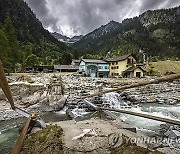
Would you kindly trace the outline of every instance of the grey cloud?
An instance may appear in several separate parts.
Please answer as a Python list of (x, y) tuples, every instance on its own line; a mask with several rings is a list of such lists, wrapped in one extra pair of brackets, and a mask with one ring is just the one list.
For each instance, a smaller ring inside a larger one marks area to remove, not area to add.
[(62, 33), (66, 35), (74, 35), (85, 34), (99, 27), (104, 24), (107, 24), (110, 20), (114, 20), (120, 22), (125, 18), (135, 16), (149, 9), (154, 9), (172, 7), (180, 5), (180, 0), (26, 0), (29, 5), (36, 14), (37, 16), (42, 22), (45, 27), (50, 27), (54, 31)]
[(25, 0), (31, 8), (36, 15), (41, 21), (45, 27), (51, 26), (54, 27), (55, 30), (60, 30), (56, 27), (57, 21), (58, 23), (58, 18), (57, 18), (51, 14), (50, 15), (50, 10), (48, 9), (46, 0)]
[(140, 8), (140, 12), (143, 12), (149, 9), (154, 9), (158, 7), (163, 1), (164, 3), (164, 0), (142, 0), (141, 7)]
[(48, 13), (48, 8), (46, 7), (47, 3), (46, 0), (25, 0), (37, 15), (40, 16), (47, 15)]
[(141, 5), (140, 10), (141, 13), (147, 10), (154, 9), (168, 8), (173, 7), (180, 5), (180, 1), (178, 0), (140, 0), (142, 1)]

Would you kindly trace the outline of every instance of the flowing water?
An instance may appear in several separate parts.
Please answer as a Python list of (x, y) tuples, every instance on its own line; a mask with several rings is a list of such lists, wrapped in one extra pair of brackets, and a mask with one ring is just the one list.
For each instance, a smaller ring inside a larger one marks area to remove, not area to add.
[[(119, 109), (126, 108), (126, 110), (133, 111), (135, 112), (148, 114), (156, 116), (161, 117), (172, 119), (180, 119), (180, 104), (170, 105), (166, 104), (150, 103), (145, 103), (138, 105), (129, 107), (130, 102), (125, 102), (123, 101), (118, 93), (110, 93), (104, 95), (104, 100), (108, 100), (110, 105), (110, 107)], [(126, 123), (127, 123), (133, 126), (149, 135), (159, 135), (159, 129), (161, 124), (164, 124), (164, 122), (157, 121), (149, 119), (131, 115), (118, 113), (114, 113), (118, 116)]]
[[(180, 104), (172, 105), (153, 103), (155, 104), (143, 104), (134, 106), (130, 106), (130, 102), (127, 102), (123, 101), (118, 93), (111, 93), (103, 95), (103, 101), (105, 104), (109, 104), (109, 107), (117, 108), (120, 109), (125, 108), (126, 110), (135, 111), (140, 113), (144, 113), (162, 117), (170, 118), (175, 119), (180, 119)], [(0, 154), (6, 154), (13, 146), (18, 137), (18, 129), (22, 126), (25, 119), (18, 119), (16, 120), (12, 120), (4, 122), (0, 122)], [(160, 127), (160, 124), (164, 124), (161, 122), (144, 118), (134, 116), (125, 114), (115, 113), (118, 116), (125, 122), (145, 132), (146, 134), (151, 135), (157, 135)], [(69, 120), (65, 113), (67, 108), (65, 107), (64, 109), (58, 112), (52, 112), (46, 113), (41, 117), (47, 122), (53, 122), (65, 120)], [(91, 113), (85, 111), (87, 110), (83, 109), (80, 109), (76, 108), (72, 111), (75, 116), (77, 121), (89, 118)]]

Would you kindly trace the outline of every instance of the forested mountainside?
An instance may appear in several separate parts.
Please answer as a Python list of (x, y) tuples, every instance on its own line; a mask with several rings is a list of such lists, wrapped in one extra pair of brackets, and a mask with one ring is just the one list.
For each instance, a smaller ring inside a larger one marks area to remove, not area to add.
[(72, 46), (77, 49), (83, 54), (86, 54), (86, 57), (92, 57), (96, 58), (104, 56), (108, 54), (111, 57), (118, 55), (122, 55), (128, 53), (135, 53), (137, 56), (140, 55), (139, 50), (142, 49), (148, 54), (151, 60), (161, 60), (169, 58), (176, 59), (180, 58), (180, 7), (175, 7), (177, 8), (166, 9), (147, 11), (139, 16), (132, 18), (123, 20), (122, 23), (120, 23), (113, 21), (109, 22), (107, 25), (104, 25), (90, 33), (86, 35), (79, 41), (73, 44)]
[(51, 35), (48, 31), (44, 29), (41, 22), (37, 19), (35, 15), (28, 6), (23, 0), (1, 0), (0, 3), (0, 57), (6, 69), (10, 71), (14, 71), (16, 67), (21, 68), (29, 67), (35, 65), (50, 65), (60, 63), (70, 63), (72, 56), (72, 50), (63, 43), (59, 41)]

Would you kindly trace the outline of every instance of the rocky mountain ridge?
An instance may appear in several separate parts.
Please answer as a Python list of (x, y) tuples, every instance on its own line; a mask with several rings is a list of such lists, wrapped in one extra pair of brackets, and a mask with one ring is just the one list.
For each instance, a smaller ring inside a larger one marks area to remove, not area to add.
[(54, 35), (53, 36), (61, 42), (63, 42), (67, 44), (71, 44), (76, 42), (80, 40), (83, 36), (84, 35), (74, 36), (71, 38), (56, 32), (54, 32), (50, 34)]
[(86, 35), (79, 41), (71, 46), (80, 51), (84, 54), (86, 53), (91, 54), (98, 54), (100, 57), (107, 54), (109, 52), (111, 52), (111, 56), (121, 55), (126, 54), (132, 52), (139, 56), (139, 49), (144, 49), (150, 57), (151, 59), (158, 58), (156, 59), (171, 58), (180, 58), (180, 48), (179, 44), (180, 40), (180, 36), (178, 35), (180, 32), (180, 6), (171, 9), (151, 10), (147, 11), (137, 17), (132, 18), (123, 20), (122, 23), (120, 23), (113, 21), (110, 22), (106, 25), (104, 25)]

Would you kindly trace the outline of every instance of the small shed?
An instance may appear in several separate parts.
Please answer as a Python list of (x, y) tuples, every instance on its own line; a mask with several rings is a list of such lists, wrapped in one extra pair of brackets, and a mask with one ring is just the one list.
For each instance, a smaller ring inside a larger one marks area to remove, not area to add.
[(144, 72), (147, 72), (140, 66), (133, 66), (129, 68), (123, 72), (123, 76), (126, 77), (130, 78), (128, 77), (132, 78), (130, 77), (136, 77), (140, 78), (144, 76)]

